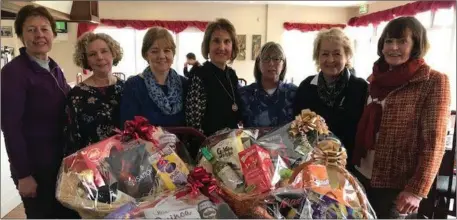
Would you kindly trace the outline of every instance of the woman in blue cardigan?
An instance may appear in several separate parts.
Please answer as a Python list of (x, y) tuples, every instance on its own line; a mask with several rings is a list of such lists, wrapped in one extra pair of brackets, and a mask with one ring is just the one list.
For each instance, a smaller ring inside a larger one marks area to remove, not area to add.
[(142, 116), (148, 119), (152, 125), (168, 127), (181, 126), (185, 125), (185, 120), (183, 100), (185, 96), (187, 84), (186, 78), (177, 74), (175, 70), (171, 68), (176, 49), (176, 46), (171, 35), (166, 29), (158, 27), (153, 27), (148, 30), (143, 40), (142, 51), (142, 56), (149, 64), (141, 74), (130, 78), (125, 82), (124, 92), (121, 103), (121, 126), (123, 126), (125, 121), (129, 120), (133, 120), (134, 116)]

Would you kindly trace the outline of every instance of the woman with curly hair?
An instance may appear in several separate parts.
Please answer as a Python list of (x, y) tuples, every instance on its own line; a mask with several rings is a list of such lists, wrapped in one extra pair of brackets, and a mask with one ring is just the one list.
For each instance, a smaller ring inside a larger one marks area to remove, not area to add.
[(85, 69), (91, 70), (93, 74), (88, 78), (74, 87), (69, 93), (67, 106), (68, 122), (66, 129), (68, 141), (65, 154), (68, 155), (82, 148), (100, 141), (114, 134), (113, 129), (119, 127), (120, 101), (124, 86), (124, 81), (113, 75), (112, 66), (117, 65), (122, 58), (122, 50), (118, 42), (108, 35), (101, 33), (87, 33), (79, 38), (75, 47), (74, 60), (75, 64)]

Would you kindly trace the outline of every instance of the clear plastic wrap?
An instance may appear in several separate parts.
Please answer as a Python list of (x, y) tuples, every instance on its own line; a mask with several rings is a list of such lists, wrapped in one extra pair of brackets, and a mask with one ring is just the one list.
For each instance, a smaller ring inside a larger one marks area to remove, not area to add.
[(63, 159), (57, 183), (56, 198), (64, 205), (79, 212), (82, 218), (102, 218), (114, 210), (129, 202), (142, 202), (158, 196), (167, 191), (174, 190), (185, 185), (189, 170), (187, 166), (174, 150), (178, 140), (176, 136), (163, 130), (159, 127), (154, 127), (146, 123), (143, 118), (136, 118), (136, 124), (129, 126), (120, 134), (86, 147)]
[(273, 191), (264, 201), (262, 207), (266, 210), (264, 218), (275, 218), (279, 219), (290, 218), (296, 219), (303, 218), (323, 219), (332, 218), (345, 219), (349, 218), (364, 219), (368, 219), (377, 218), (366, 197), (366, 196), (357, 180), (345, 169), (347, 155), (339, 140), (335, 138), (327, 138), (318, 142), (311, 155), (311, 159), (295, 168), (286, 186), (284, 186)]
[(131, 202), (123, 205), (105, 217), (108, 219), (116, 219), (120, 218), (127, 219), (138, 218), (159, 219), (163, 218), (170, 219), (236, 219), (237, 217), (225, 202), (217, 196), (214, 183), (211, 174), (207, 173), (203, 168), (199, 167), (192, 171), (188, 178), (188, 188), (182, 188), (174, 192), (170, 191), (165, 192), (159, 196), (152, 200), (140, 203)]
[[(201, 166), (218, 178), (218, 183), (223, 192), (222, 196), (240, 218), (349, 218), (356, 217), (371, 218), (375, 216), (360, 186), (352, 175), (345, 169), (346, 157), (344, 148), (339, 140), (329, 131), (324, 119), (310, 110), (304, 110), (292, 122), (279, 128), (271, 129), (261, 135), (254, 129), (245, 130), (241, 129), (220, 132), (208, 138), (203, 145), (198, 161)], [(291, 202), (293, 203), (292, 211), (277, 208)], [(238, 187), (241, 178), (244, 187)], [(289, 196), (292, 201), (286, 201)], [(236, 172), (236, 177), (232, 172)]]

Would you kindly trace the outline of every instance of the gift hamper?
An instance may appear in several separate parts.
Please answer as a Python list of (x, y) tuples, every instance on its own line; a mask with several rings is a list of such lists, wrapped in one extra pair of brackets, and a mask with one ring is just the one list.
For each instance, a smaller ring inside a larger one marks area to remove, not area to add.
[(174, 191), (168, 191), (163, 193), (154, 199), (143, 203), (129, 202), (106, 216), (106, 219), (134, 219), (142, 218), (155, 219), (159, 218), (172, 219), (236, 219), (237, 217), (230, 208), (218, 195), (218, 188), (215, 179), (201, 167), (197, 167), (189, 173), (187, 186)]
[[(256, 206), (256, 210), (263, 214), (262, 218), (274, 218), (279, 219), (290, 218), (294, 219), (305, 218), (319, 219), (336, 218), (353, 218), (360, 219), (377, 218), (367, 199), (365, 194), (359, 182), (345, 168), (347, 156), (346, 151), (339, 139), (328, 130), (324, 120), (314, 113), (308, 110), (304, 110), (290, 125), (288, 129), (289, 136), (283, 135), (282, 140), (290, 141), (296, 152), (303, 155), (301, 162), (291, 161), (289, 168), (283, 168), (283, 172), (280, 172), (282, 185), (271, 191), (269, 196), (265, 197), (261, 205)], [(303, 153), (302, 149), (310, 150), (307, 156)], [(287, 139), (291, 137), (295, 137), (295, 139)], [(311, 150), (306, 148), (312, 146)], [(271, 136), (268, 133), (266, 137)]]
[(221, 190), (220, 195), (227, 202), (238, 217), (243, 218), (345, 218), (374, 218), (375, 216), (359, 184), (351, 174), (345, 169), (346, 159), (345, 150), (338, 138), (330, 132), (323, 118), (310, 110), (303, 110), (292, 122), (279, 128), (271, 129), (259, 137), (257, 129), (243, 129), (225, 130), (207, 138), (199, 152), (198, 163), (208, 172), (213, 174), (217, 180), (217, 185)]
[(188, 166), (182, 158), (187, 157), (176, 154), (176, 146), (179, 142), (177, 137), (159, 127), (151, 126), (144, 117), (135, 117), (135, 120), (127, 121), (123, 131), (118, 131), (119, 134), (86, 147), (65, 158), (62, 163), (57, 183), (56, 198), (64, 205), (78, 212), (82, 218), (102, 218), (126, 204), (134, 202), (141, 204), (147, 202), (168, 191), (173, 191), (187, 184)]

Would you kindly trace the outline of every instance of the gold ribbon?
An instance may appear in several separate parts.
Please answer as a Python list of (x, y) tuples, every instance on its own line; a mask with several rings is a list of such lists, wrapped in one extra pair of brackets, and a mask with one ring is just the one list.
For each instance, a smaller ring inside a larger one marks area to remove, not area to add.
[(310, 109), (304, 109), (300, 114), (296, 116), (294, 121), (291, 124), (290, 131), (289, 129), (289, 134), (295, 137), (300, 134), (300, 135), (304, 136), (307, 132), (312, 131), (317, 131), (319, 135), (324, 134), (328, 135), (329, 131), (324, 119), (320, 116), (314, 112), (309, 110)]

